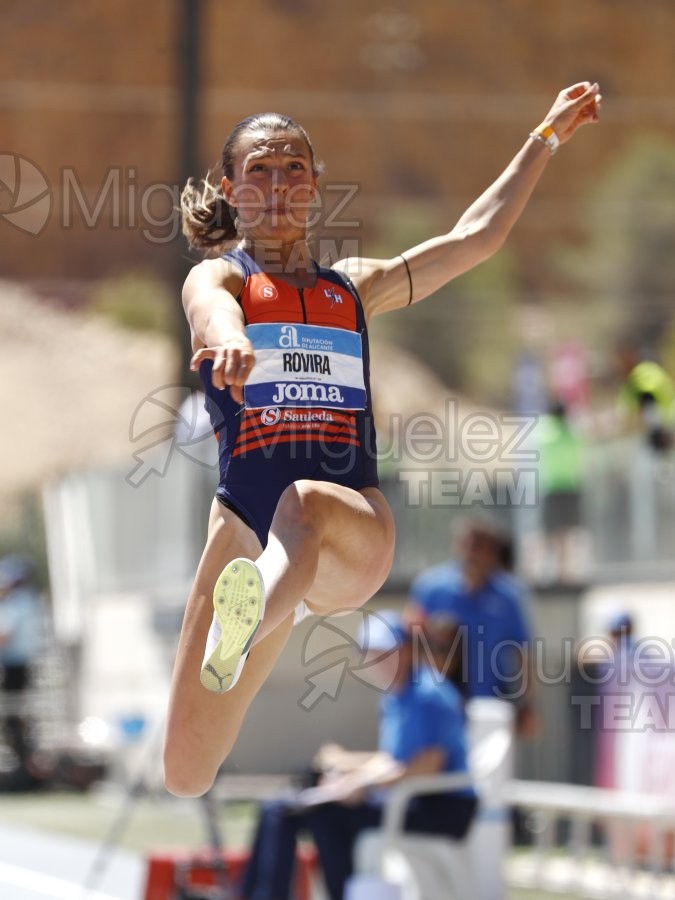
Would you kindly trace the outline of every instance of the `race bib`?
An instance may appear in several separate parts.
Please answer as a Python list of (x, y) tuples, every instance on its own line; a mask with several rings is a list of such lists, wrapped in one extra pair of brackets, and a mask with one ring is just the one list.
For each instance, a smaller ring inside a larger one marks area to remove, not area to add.
[(317, 407), (350, 410), (365, 410), (366, 402), (361, 335), (355, 332), (328, 327), (300, 324), (270, 324), (247, 325), (246, 332), (254, 347), (257, 359), (244, 389), (245, 407), (253, 409), (272, 407)]

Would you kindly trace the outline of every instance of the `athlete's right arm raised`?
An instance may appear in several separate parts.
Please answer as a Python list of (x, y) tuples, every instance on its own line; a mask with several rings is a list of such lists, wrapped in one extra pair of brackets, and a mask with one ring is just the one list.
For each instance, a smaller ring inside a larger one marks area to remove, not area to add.
[(241, 289), (243, 278), (241, 273), (235, 266), (223, 259), (202, 261), (191, 270), (184, 284), (182, 295), (184, 309), (191, 329), (193, 356), (189, 367), (195, 372), (205, 358), (213, 360), (212, 381), (214, 387), (221, 389), (229, 386), (232, 399), (239, 403), (243, 402), (243, 386), (253, 366), (254, 356), (252, 345), (245, 333), (245, 323), (243, 313), (235, 298)]

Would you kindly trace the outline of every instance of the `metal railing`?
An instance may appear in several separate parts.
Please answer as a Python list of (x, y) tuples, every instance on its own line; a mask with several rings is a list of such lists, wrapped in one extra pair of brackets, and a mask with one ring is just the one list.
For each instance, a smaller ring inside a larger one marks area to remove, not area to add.
[(673, 836), (675, 832), (675, 804), (671, 798), (660, 795), (637, 794), (596, 788), (540, 782), (512, 781), (505, 786), (503, 797), (508, 804), (527, 815), (533, 839), (532, 848), (513, 853), (506, 871), (508, 882), (515, 887), (544, 890), (573, 897), (596, 898), (675, 898), (675, 859), (673, 855)]

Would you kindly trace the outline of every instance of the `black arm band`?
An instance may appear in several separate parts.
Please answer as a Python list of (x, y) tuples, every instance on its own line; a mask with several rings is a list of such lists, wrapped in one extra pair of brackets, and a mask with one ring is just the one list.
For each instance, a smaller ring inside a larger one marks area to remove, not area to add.
[(407, 261), (405, 257), (401, 254), (400, 255), (405, 265), (407, 273), (409, 282), (409, 296), (408, 305), (412, 304), (413, 296), (413, 287), (411, 274), (409, 266)]

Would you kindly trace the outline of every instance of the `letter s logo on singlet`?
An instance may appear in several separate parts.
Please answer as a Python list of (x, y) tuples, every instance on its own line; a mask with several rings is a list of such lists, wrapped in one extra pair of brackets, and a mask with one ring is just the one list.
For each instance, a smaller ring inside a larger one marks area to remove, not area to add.
[(275, 287), (271, 284), (263, 284), (258, 287), (258, 294), (261, 299), (272, 300), (276, 300), (278, 296), (278, 293)]

